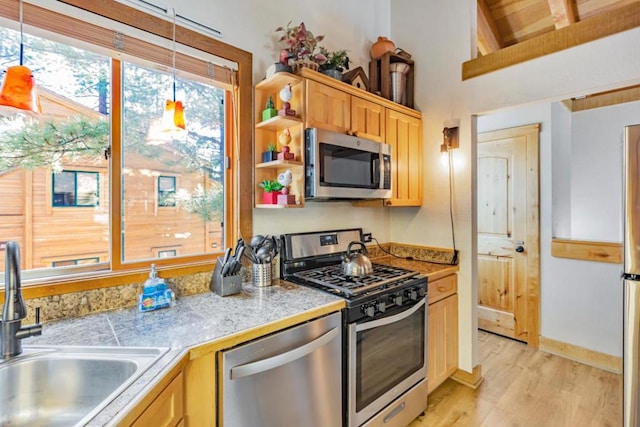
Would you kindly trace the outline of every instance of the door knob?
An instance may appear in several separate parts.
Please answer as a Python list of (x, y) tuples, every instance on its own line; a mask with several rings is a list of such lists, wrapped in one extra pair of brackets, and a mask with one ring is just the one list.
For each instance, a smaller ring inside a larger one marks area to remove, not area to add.
[(525, 250), (523, 246), (520, 245), (515, 248), (515, 251), (519, 253), (525, 252), (523, 251)]

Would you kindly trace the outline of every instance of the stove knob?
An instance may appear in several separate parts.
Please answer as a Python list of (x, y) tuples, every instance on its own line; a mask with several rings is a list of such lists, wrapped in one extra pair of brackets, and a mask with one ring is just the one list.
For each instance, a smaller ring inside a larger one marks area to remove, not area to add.
[(375, 315), (375, 306), (373, 305), (366, 305), (368, 306), (363, 306), (362, 309), (363, 313), (368, 317), (374, 317)]
[(420, 287), (418, 291), (420, 297), (424, 297), (426, 294), (426, 288), (422, 287)]
[(376, 304), (376, 307), (379, 312), (384, 313), (386, 309), (386, 303), (384, 302), (380, 302)]
[(401, 306), (403, 300), (402, 295), (398, 294), (394, 294), (390, 296), (390, 302), (396, 305), (397, 306)]
[(416, 300), (418, 299), (418, 293), (416, 289), (411, 289), (406, 291), (405, 292), (406, 296), (411, 300), (415, 301)]

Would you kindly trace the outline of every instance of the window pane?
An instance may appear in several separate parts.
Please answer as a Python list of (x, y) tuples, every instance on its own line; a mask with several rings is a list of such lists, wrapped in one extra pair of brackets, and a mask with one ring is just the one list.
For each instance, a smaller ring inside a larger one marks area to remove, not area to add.
[[(123, 63), (123, 229), (122, 244), (123, 262), (159, 258), (157, 247), (176, 247), (180, 256), (217, 252), (223, 247), (221, 242), (224, 209), (223, 164), (223, 100), (225, 91), (198, 81), (177, 78), (176, 83), (176, 99), (184, 102), (187, 132), (180, 135), (154, 132), (155, 126), (162, 116), (166, 100), (173, 100), (173, 75), (128, 63)], [(171, 195), (173, 200), (162, 199)]]
[(77, 184), (77, 206), (96, 206), (98, 203), (98, 174), (89, 172), (76, 172)]
[[(85, 259), (109, 261), (109, 197), (108, 193), (109, 169), (103, 153), (110, 143), (109, 125), (110, 59), (72, 46), (25, 34), (24, 43), (24, 65), (30, 68), (35, 79), (43, 114), (33, 117), (3, 109), (0, 115), (0, 190), (1, 198), (12, 202), (0, 204), (0, 241), (16, 240), (20, 246), (23, 276), (28, 278), (31, 270), (55, 267)], [(0, 69), (19, 64), (20, 33), (0, 26)], [(4, 271), (4, 251), (0, 251), (0, 269)]]
[(75, 206), (75, 174), (72, 172), (62, 172), (57, 174), (53, 174), (53, 206)]

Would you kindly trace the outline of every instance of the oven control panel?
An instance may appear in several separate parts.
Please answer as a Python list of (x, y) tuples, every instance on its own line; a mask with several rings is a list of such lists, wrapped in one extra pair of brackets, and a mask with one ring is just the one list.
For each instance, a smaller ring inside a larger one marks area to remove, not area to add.
[(413, 280), (413, 283), (400, 289), (389, 290), (388, 292), (382, 292), (360, 303), (350, 304), (347, 310), (347, 322), (353, 322), (361, 320), (378, 318), (387, 315), (391, 315), (404, 310), (425, 298), (426, 294), (426, 278), (423, 277), (419, 280)]

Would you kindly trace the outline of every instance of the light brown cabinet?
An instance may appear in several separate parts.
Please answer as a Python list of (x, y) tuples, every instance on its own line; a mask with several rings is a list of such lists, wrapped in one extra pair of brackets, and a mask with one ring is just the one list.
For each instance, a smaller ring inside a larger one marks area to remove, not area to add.
[(458, 369), (458, 311), (457, 276), (453, 274), (429, 283), (428, 300), (429, 304), (428, 311), (428, 340), (427, 347), (428, 373), (428, 392), (433, 391)]
[(174, 427), (182, 425), (184, 410), (184, 390), (183, 375), (181, 371), (165, 388), (136, 420), (132, 425), (134, 427), (144, 427), (148, 426), (161, 427)]
[(306, 127), (312, 128), (315, 127), (340, 133), (346, 133), (350, 132), (351, 118), (351, 96), (347, 93), (321, 83), (311, 80), (306, 80), (307, 93), (306, 108), (307, 113), (306, 118)]
[(423, 180), (422, 169), (423, 165), (422, 148), (422, 120), (398, 111), (386, 109), (386, 143), (392, 146), (392, 198), (384, 201), (386, 206), (421, 206), (423, 198)]
[(307, 112), (306, 127), (315, 127), (340, 133), (345, 133), (380, 142), (385, 142), (385, 107), (381, 105), (347, 93), (343, 91), (312, 80), (307, 80)]

